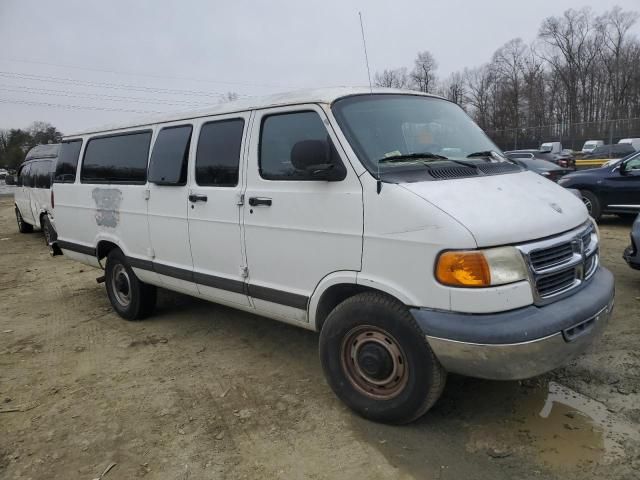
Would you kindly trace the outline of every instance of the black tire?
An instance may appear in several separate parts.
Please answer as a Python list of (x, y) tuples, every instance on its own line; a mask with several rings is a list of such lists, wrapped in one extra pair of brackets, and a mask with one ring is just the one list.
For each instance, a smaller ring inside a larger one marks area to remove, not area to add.
[(33, 227), (32, 225), (25, 222), (17, 206), (16, 205), (15, 210), (16, 218), (18, 226), (18, 229), (20, 233), (29, 233), (33, 232)]
[(440, 397), (446, 383), (446, 373), (426, 341), (425, 336), (405, 306), (391, 297), (377, 292), (367, 292), (352, 297), (339, 304), (329, 315), (320, 333), (320, 359), (326, 378), (333, 391), (346, 405), (365, 418), (385, 423), (402, 424), (410, 422), (425, 414)]
[(51, 254), (53, 254), (53, 244), (55, 240), (55, 235), (56, 237), (55, 231), (48, 218), (46, 215), (42, 215), (40, 224), (42, 229), (43, 234), (45, 243)]
[(105, 281), (107, 293), (112, 306), (118, 315), (127, 320), (140, 320), (150, 315), (156, 306), (157, 291), (156, 287), (142, 282), (138, 279), (132, 269), (128, 264), (124, 255), (119, 249), (114, 249), (108, 254), (105, 271)]
[(601, 217), (602, 214), (600, 201), (596, 195), (592, 192), (588, 190), (582, 190), (581, 193), (583, 201), (590, 215), (594, 220), (598, 221)]

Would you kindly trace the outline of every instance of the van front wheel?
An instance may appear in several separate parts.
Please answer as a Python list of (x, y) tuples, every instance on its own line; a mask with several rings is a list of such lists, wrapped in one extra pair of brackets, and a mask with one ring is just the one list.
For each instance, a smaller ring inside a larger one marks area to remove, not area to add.
[(349, 298), (335, 308), (327, 318), (320, 335), (320, 358), (327, 379), (335, 394), (346, 404), (363, 417), (376, 421), (399, 424), (411, 422), (421, 416), (434, 405), (441, 394), (446, 380), (446, 373), (431, 350), (422, 332), (405, 306), (392, 298), (380, 293), (368, 292)]
[(123, 318), (130, 320), (140, 320), (150, 315), (155, 307), (157, 294), (156, 287), (142, 282), (138, 279), (132, 269), (128, 264), (124, 255), (119, 249), (114, 249), (108, 254), (105, 271), (105, 282), (108, 296), (114, 310)]

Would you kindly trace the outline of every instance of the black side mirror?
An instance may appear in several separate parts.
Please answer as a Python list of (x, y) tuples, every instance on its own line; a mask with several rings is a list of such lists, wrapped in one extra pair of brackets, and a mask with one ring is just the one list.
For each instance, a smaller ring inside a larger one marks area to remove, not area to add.
[(6, 175), (5, 180), (5, 184), (8, 185), (15, 185), (15, 177), (12, 175)]
[(296, 143), (291, 150), (290, 161), (296, 170), (306, 172), (309, 180), (340, 181), (344, 179), (346, 175), (346, 170), (339, 158), (332, 143), (328, 140), (305, 140)]

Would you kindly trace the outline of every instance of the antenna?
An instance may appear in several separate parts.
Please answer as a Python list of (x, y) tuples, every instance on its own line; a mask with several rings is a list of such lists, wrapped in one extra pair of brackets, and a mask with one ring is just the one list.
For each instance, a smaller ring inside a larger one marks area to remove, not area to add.
[(360, 23), (363, 43), (364, 52), (365, 56), (365, 60), (367, 71), (370, 90), (372, 93), (372, 85), (370, 71), (367, 51), (365, 35), (363, 24), (362, 15), (362, 13), (358, 11)]

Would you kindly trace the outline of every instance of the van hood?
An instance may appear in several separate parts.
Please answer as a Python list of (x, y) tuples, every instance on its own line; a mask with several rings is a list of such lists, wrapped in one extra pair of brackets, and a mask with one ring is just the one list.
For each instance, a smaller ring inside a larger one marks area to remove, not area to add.
[(588, 213), (583, 203), (576, 195), (535, 173), (528, 171), (517, 173), (439, 181), (429, 181), (401, 184), (401, 186), (441, 209), (466, 227), (474, 237), (478, 247), (486, 247), (525, 242), (561, 233), (579, 226), (588, 220)]

